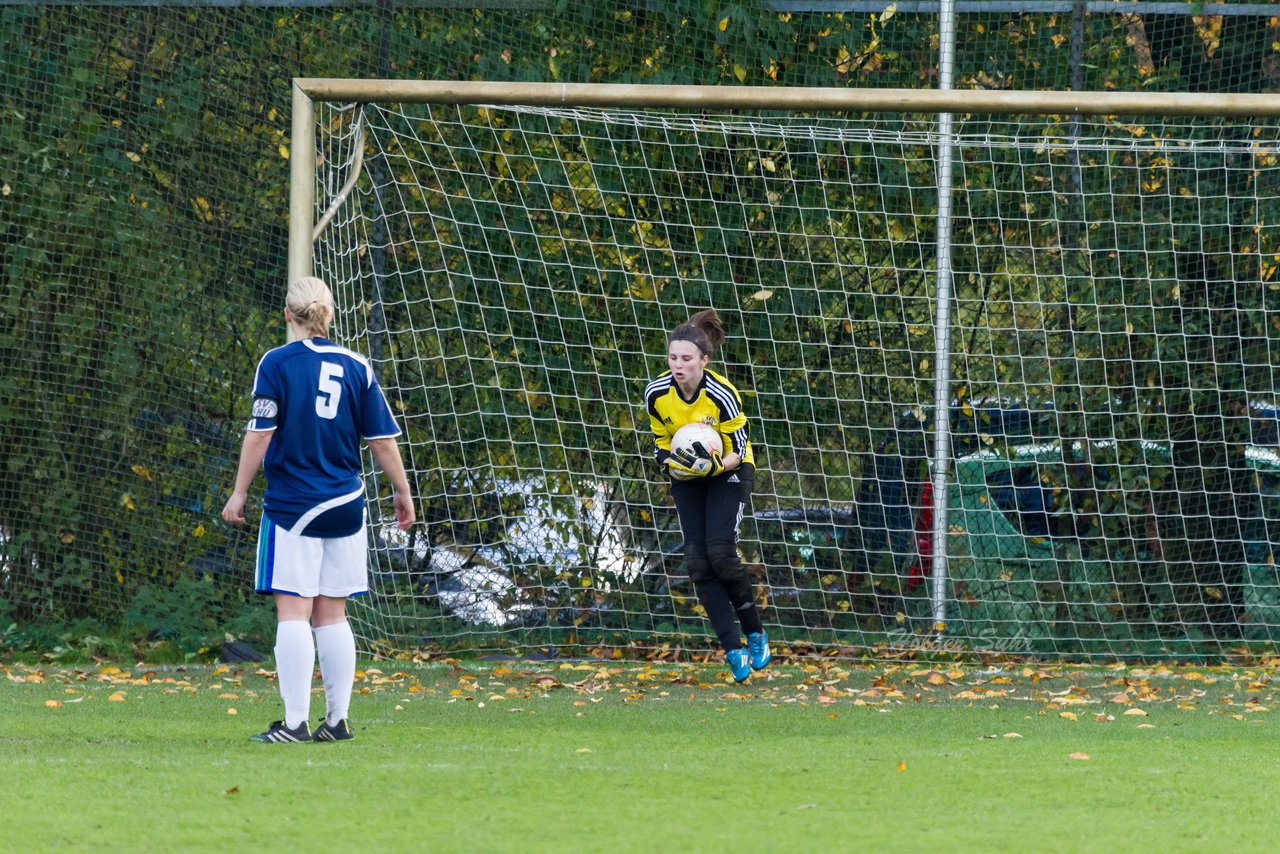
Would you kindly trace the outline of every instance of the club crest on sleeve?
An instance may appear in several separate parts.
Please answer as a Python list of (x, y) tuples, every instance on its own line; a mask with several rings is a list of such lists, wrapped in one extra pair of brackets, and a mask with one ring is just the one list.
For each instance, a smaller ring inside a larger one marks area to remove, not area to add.
[(263, 397), (259, 397), (254, 400), (252, 408), (252, 418), (272, 419), (276, 417), (278, 410), (278, 406), (276, 401), (272, 399)]

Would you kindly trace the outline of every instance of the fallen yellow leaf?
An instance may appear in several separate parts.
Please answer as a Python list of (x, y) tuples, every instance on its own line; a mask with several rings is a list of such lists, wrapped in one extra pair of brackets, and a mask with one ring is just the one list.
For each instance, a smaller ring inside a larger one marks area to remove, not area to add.
[(57, 708), (63, 705), (61, 701), (55, 700), (46, 700), (43, 705), (47, 708)]
[(1077, 752), (1069, 754), (1068, 759), (1075, 760), (1081, 760), (1086, 761), (1090, 759), (1089, 755), (1085, 753), (1080, 752)]

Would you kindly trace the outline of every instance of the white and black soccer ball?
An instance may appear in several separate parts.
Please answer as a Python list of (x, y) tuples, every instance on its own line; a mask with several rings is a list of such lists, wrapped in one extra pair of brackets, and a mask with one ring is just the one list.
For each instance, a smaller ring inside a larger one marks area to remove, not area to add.
[[(671, 442), (671, 451), (676, 454), (683, 450), (696, 455), (695, 444), (700, 444), (708, 451), (723, 453), (723, 442), (719, 432), (714, 428), (702, 422), (695, 422), (682, 426), (673, 436)], [(699, 459), (691, 466), (697, 473), (696, 477), (704, 474), (712, 467), (709, 459)], [(676, 469), (671, 469), (672, 476), (681, 479), (691, 477)]]

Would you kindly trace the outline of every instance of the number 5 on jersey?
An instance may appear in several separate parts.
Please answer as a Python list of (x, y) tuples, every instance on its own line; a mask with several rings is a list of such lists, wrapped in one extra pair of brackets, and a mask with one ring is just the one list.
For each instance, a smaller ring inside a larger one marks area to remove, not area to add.
[(345, 375), (341, 365), (326, 361), (321, 363), (320, 374), (318, 385), (319, 389), (316, 399), (315, 408), (318, 416), (327, 419), (333, 419), (337, 416), (339, 401), (342, 394), (342, 387), (338, 380)]

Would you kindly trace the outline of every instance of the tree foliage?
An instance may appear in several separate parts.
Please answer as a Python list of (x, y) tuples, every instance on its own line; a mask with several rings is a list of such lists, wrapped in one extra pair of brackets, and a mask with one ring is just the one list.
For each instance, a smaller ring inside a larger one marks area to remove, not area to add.
[[(660, 4), (558, 3), (539, 11), (435, 9), (421, 6), (250, 9), (32, 6), (0, 7), (0, 361), (0, 446), (9, 480), (0, 491), (0, 624), (118, 619), (136, 601), (195, 573), (220, 578), (248, 563), (248, 542), (218, 520), (256, 358), (284, 336), (278, 312), (285, 247), (289, 79), (294, 76), (400, 76), (421, 78), (826, 86), (935, 86), (937, 19), (887, 8), (877, 15), (771, 13), (758, 3), (679, 0)], [(1111, 495), (1084, 475), (1070, 485), (1100, 544), (1127, 538), (1153, 506), (1165, 541), (1191, 542), (1175, 530), (1178, 518), (1224, 516), (1213, 495), (1239, 496), (1244, 486), (1194, 479), (1193, 448), (1223, 460), (1228, 479), (1241, 480), (1247, 390), (1271, 387), (1272, 292), (1237, 284), (1273, 280), (1274, 217), (1248, 200), (1275, 173), (1229, 152), (1172, 172), (1151, 162), (1151, 175), (1186, 186), (1197, 214), (1158, 212), (1109, 236), (1092, 232), (1056, 246), (1045, 222), (1012, 212), (998, 186), (967, 188), (957, 309), (973, 332), (959, 350), (961, 398), (1013, 383), (1055, 399), (1066, 437), (1150, 437), (1171, 443), (1174, 459), (1145, 482)], [(474, 319), (495, 332), (484, 345), (536, 361), (548, 387), (516, 387), (496, 376), (456, 402), (483, 411), (492, 458), (549, 428), (570, 401), (550, 386), (581, 381), (568, 365), (582, 357), (597, 370), (598, 399), (616, 399), (619, 353), (644, 351), (633, 318), (612, 315), (617, 288), (683, 288), (653, 308), (655, 326), (669, 326), (685, 304), (749, 305), (765, 281), (789, 281), (786, 297), (740, 315), (744, 333), (728, 357), (751, 372), (764, 432), (802, 430), (814, 398), (841, 401), (829, 418), (847, 432), (787, 436), (813, 460), (773, 460), (778, 495), (808, 496), (804, 472), (857, 473), (856, 453), (878, 442), (887, 414), (847, 401), (928, 399), (919, 359), (932, 351), (929, 257), (903, 258), (933, 240), (931, 217), (889, 223), (896, 240), (871, 258), (814, 235), (777, 248), (757, 269), (694, 270), (703, 236), (696, 231), (627, 234), (612, 251), (652, 261), (648, 278), (540, 280), (517, 256), (494, 257), (493, 281), (524, 281), (501, 297), (531, 309), (581, 317), (590, 337), (543, 350), (530, 346), (537, 330), (504, 327), (495, 315)], [(1114, 15), (1087, 17), (1082, 29), (1086, 88), (1248, 92), (1277, 86), (1276, 19)], [(981, 88), (1064, 88), (1071, 79), (1072, 20), (1061, 14), (961, 16), (958, 85)], [(917, 174), (882, 174), (878, 191), (823, 201), (852, 233), (885, 202), (879, 191), (912, 195), (929, 211), (932, 179), (923, 157)], [(733, 175), (772, 152), (743, 153), (727, 138), (722, 149), (700, 153), (706, 186), (679, 188), (708, 208), (735, 189)], [(1232, 586), (1239, 556), (1169, 555), (1192, 600)], [(1133, 417), (1087, 416), (1079, 403), (1101, 388), (1122, 395), (1147, 387), (1157, 364), (1164, 411), (1150, 416), (1136, 398), (1117, 405)], [(1020, 295), (1038, 252), (1061, 252), (1078, 271), (1030, 304)], [(1130, 268), (1148, 225), (1198, 217), (1215, 225), (1175, 235), (1176, 249), (1145, 254), (1141, 272)], [(1061, 335), (1024, 335), (1020, 343), (1046, 360), (978, 359), (1000, 343), (981, 329), (1035, 326)], [(592, 187), (570, 171), (557, 179), (647, 221), (618, 176), (596, 176)], [(905, 349), (874, 347), (864, 321), (895, 307)], [(802, 256), (831, 275), (864, 278), (856, 300), (794, 269)], [(1104, 205), (1103, 188), (1063, 181), (1054, 196), (1063, 208)], [(422, 370), (448, 370), (467, 350), (443, 339)], [(442, 468), (465, 468), (464, 436), (443, 445)], [(766, 227), (806, 236), (803, 223), (769, 223), (767, 215), (731, 233)], [(815, 152), (811, 168), (841, 168), (850, 153)], [(642, 479), (611, 456), (592, 463), (594, 470)], [(596, 444), (586, 435), (557, 437), (563, 446), (591, 455)], [(1211, 496), (1198, 509), (1169, 503), (1187, 494)], [(610, 424), (614, 443), (636, 431), (635, 423)], [(1012, 265), (1002, 248), (1012, 242), (1030, 249)], [(838, 390), (835, 378), (884, 386)], [(766, 197), (740, 207), (746, 213), (768, 212)], [(573, 412), (573, 423), (589, 423), (596, 413)], [(490, 225), (480, 204), (472, 228)], [(727, 241), (717, 255), (744, 257)], [(1128, 304), (1152, 307), (1135, 320)], [(769, 364), (758, 349), (773, 341)], [(526, 222), (532, 234), (551, 223)]]

